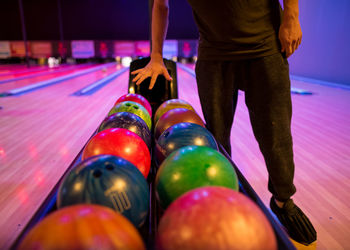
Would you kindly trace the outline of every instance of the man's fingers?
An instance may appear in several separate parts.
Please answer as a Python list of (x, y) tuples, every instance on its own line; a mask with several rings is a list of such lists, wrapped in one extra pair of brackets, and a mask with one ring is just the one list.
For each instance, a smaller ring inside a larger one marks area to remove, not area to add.
[(286, 50), (286, 54), (287, 58), (293, 53), (293, 49), (291, 45), (289, 45)]
[(301, 43), (302, 39), (302, 38), (301, 36), (298, 40), (297, 47), (299, 47)]
[(172, 79), (165, 67), (162, 65), (153, 64), (152, 66), (141, 69), (136, 70), (131, 72), (131, 74), (135, 77), (131, 80), (137, 84), (135, 85), (140, 85), (146, 78), (151, 77), (151, 81), (150, 84), (149, 89), (152, 89), (155, 84), (157, 78), (159, 74), (164, 75), (164, 77), (169, 81), (173, 80)]
[(137, 80), (136, 85), (140, 85), (145, 79), (149, 77), (150, 76), (144, 75), (143, 75)]
[(135, 82), (140, 79), (143, 75), (141, 74), (139, 74), (135, 76), (132, 81)]
[(143, 70), (144, 69), (137, 69), (139, 70), (135, 70), (131, 72), (132, 75), (136, 74)]
[(281, 52), (285, 52), (286, 51), (285, 48), (284, 44), (281, 42)]
[(156, 80), (158, 76), (157, 74), (153, 74), (150, 82), (149, 89), (152, 89), (154, 87)]
[(297, 50), (298, 46), (298, 40), (297, 40), (293, 42), (293, 46), (292, 49), (293, 47), (293, 52), (291, 53), (293, 53)]
[(165, 70), (164, 75), (166, 79), (166, 80), (171, 81), (173, 80), (171, 76), (169, 74), (167, 70)]

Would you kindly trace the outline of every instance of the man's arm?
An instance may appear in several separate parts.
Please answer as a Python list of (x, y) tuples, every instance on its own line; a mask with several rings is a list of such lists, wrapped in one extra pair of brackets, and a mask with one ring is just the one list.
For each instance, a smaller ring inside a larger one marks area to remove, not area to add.
[(283, 17), (279, 32), (279, 37), (281, 44), (282, 48), (282, 52), (285, 52), (288, 58), (297, 49), (301, 42), (302, 37), (302, 33), (299, 20), (299, 7), (298, 0), (283, 0), (284, 9), (283, 13)]
[(167, 80), (172, 80), (164, 64), (163, 59), (163, 44), (166, 36), (168, 25), (168, 19), (169, 7), (168, 0), (154, 0), (152, 11), (152, 45), (151, 60), (145, 68), (131, 72), (138, 75), (132, 80), (138, 85), (147, 78), (151, 77), (149, 89), (152, 89), (159, 74), (164, 75)]
[(167, 31), (168, 25), (168, 17), (169, 9), (168, 0), (155, 0), (154, 3), (152, 11), (152, 50), (151, 57), (155, 58), (156, 57), (162, 57), (163, 43), (165, 39)]

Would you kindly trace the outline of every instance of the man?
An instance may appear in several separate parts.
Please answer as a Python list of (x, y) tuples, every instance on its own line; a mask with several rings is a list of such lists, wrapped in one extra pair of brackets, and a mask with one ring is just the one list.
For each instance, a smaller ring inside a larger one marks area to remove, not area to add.
[[(291, 238), (303, 244), (308, 245), (316, 240), (316, 232), (305, 214), (295, 205), (290, 197), (297, 191), (293, 183), (294, 173), (294, 167), (291, 130), (291, 105), (289, 67), (287, 59), (300, 45), (302, 36), (298, 15), (299, 13), (298, 0), (284, 0), (283, 18), (281, 16), (279, 0), (188, 0), (193, 10), (194, 17), (200, 34), (196, 75), (199, 95), (207, 127), (224, 147), (231, 154), (230, 133), (236, 106), (238, 89), (245, 90), (245, 101), (248, 108), (253, 131), (265, 160), (269, 175), (268, 189), (273, 194), (269, 206), (286, 228)], [(138, 84), (150, 76), (151, 80), (149, 88), (152, 89), (159, 74), (164, 75), (167, 80), (172, 80), (163, 63), (162, 54), (163, 42), (167, 33), (169, 7), (168, 0), (155, 0), (152, 12), (152, 47), (151, 60), (145, 68), (132, 72), (136, 77), (132, 80)]]

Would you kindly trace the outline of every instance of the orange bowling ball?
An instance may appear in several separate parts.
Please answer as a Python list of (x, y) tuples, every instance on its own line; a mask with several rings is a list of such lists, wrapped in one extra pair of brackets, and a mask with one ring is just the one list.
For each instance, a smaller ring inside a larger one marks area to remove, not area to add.
[(33, 228), (29, 232), (19, 246), (19, 250), (24, 249), (68, 249), (140, 249), (145, 249), (143, 241), (138, 231), (126, 218), (109, 208), (97, 205), (74, 205), (56, 211), (46, 217)]
[(172, 109), (179, 108), (185, 108), (190, 110), (195, 111), (193, 107), (187, 102), (183, 100), (179, 99), (171, 99), (162, 103), (158, 108), (155, 113), (154, 118), (154, 124), (156, 124), (160, 117), (168, 111)]
[(203, 127), (205, 127), (205, 125), (203, 121), (200, 117), (195, 111), (183, 108), (176, 108), (168, 111), (160, 117), (160, 118), (156, 124), (154, 129), (155, 139), (157, 140), (162, 133), (167, 129), (172, 126), (179, 123), (188, 122), (197, 124)]

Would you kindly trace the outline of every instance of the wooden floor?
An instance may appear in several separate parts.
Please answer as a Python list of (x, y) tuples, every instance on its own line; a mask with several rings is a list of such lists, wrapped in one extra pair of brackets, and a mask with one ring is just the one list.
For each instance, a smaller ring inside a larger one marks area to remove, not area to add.
[[(17, 97), (0, 98), (0, 171), (0, 249), (8, 248), (20, 232), (102, 120), (116, 99), (127, 92), (128, 71), (93, 95), (82, 97), (70, 96), (73, 92), (117, 69), (110, 67), (106, 72), (98, 71)], [(298, 190), (294, 198), (295, 202), (308, 214), (318, 232), (317, 249), (345, 249), (350, 248), (348, 237), (350, 231), (350, 91), (303, 82), (293, 81), (293, 87), (305, 89), (315, 93), (311, 95), (293, 95), (293, 132), (296, 168), (295, 181)], [(267, 205), (270, 197), (267, 188), (267, 174), (263, 159), (253, 136), (244, 102), (244, 93), (240, 93), (235, 120), (231, 135), (233, 159), (258, 194)], [(201, 111), (194, 77), (178, 68), (179, 97), (190, 102), (201, 115)], [(40, 79), (31, 78), (32, 83)]]

